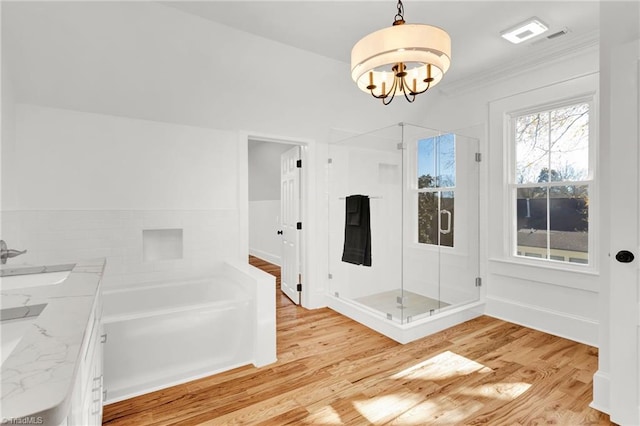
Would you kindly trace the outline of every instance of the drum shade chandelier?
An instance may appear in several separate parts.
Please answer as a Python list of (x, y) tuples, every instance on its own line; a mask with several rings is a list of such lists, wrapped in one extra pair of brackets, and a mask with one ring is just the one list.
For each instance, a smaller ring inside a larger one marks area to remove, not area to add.
[(396, 95), (402, 93), (408, 102), (414, 102), (417, 95), (425, 92), (438, 83), (450, 67), (451, 59), (451, 40), (447, 32), (440, 28), (423, 24), (405, 24), (403, 2), (398, 0), (395, 18), (392, 26), (374, 32), (366, 36), (356, 43), (351, 52), (351, 76), (360, 89), (381, 100), (386, 105), (390, 104)]

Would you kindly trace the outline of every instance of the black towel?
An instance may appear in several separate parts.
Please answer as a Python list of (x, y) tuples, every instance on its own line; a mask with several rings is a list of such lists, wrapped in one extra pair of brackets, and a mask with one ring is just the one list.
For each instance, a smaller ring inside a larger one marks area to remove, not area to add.
[(352, 226), (360, 226), (360, 217), (362, 201), (363, 196), (352, 196), (346, 198), (346, 224)]
[(345, 232), (344, 247), (342, 261), (358, 265), (371, 266), (371, 239), (370, 216), (370, 200), (368, 196), (360, 195), (353, 195), (346, 198), (345, 219)]

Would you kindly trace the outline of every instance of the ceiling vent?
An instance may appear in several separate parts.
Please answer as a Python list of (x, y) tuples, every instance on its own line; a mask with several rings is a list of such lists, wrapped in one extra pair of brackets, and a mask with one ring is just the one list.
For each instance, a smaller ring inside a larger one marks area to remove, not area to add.
[(500, 35), (505, 39), (515, 44), (518, 44), (537, 36), (549, 30), (548, 28), (540, 19), (533, 17), (521, 23), (501, 32)]
[(562, 29), (554, 33), (547, 36), (546, 38), (549, 40), (550, 40), (566, 35), (569, 31), (569, 29), (565, 27), (565, 28)]
[(547, 37), (542, 37), (538, 39), (534, 40), (529, 44), (532, 46), (537, 46), (537, 45), (546, 43), (550, 41), (555, 41), (563, 36), (564, 36), (570, 32), (569, 28), (564, 27), (564, 28), (546, 36)]

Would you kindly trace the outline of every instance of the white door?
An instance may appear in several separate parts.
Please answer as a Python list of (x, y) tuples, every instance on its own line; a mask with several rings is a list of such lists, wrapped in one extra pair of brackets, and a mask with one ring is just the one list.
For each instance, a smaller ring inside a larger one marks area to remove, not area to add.
[[(640, 355), (638, 351), (639, 314), (640, 230), (638, 204), (640, 197), (638, 133), (638, 119), (640, 43), (636, 42), (618, 49), (612, 57), (611, 70), (611, 94), (609, 139), (610, 143), (610, 168), (611, 172), (609, 209), (611, 225), (609, 303), (609, 351), (600, 356), (609, 356), (610, 374), (610, 390), (609, 399), (611, 420), (619, 424), (640, 424), (640, 396), (638, 386), (640, 382)], [(625, 252), (633, 254), (635, 259), (630, 258)]]
[(300, 292), (297, 287), (301, 283), (300, 264), (300, 241), (301, 227), (300, 190), (301, 170), (299, 166), (301, 159), (301, 150), (298, 145), (281, 155), (281, 223), (282, 249), (281, 276), (281, 290), (286, 295), (296, 304), (300, 304)]

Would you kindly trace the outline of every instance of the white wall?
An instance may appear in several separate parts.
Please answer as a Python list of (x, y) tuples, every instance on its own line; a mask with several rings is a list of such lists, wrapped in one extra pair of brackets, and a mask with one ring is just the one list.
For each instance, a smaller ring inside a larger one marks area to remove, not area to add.
[[(240, 258), (238, 236), (237, 176), (238, 151), (235, 133), (163, 123), (19, 104), (16, 108), (16, 149), (4, 153), (2, 167), (7, 173), (3, 188), (2, 223), (3, 237), (12, 247), (29, 250), (27, 254), (11, 261), (37, 264), (76, 261), (81, 258), (108, 257), (105, 281), (109, 286), (193, 276), (211, 272), (226, 258)], [(183, 258), (163, 261), (145, 262), (142, 255), (144, 229), (183, 229)]]
[[(331, 127), (364, 131), (389, 123), (398, 123), (428, 101), (424, 98), (414, 104), (398, 103), (386, 108), (357, 89), (349, 78), (349, 65), (233, 29), (154, 2), (4, 2), (2, 19), (3, 61), (12, 71), (16, 102), (75, 111), (95, 113), (106, 123), (121, 117), (140, 120), (134, 133), (146, 129), (143, 138), (120, 135), (130, 143), (115, 143), (120, 153), (105, 145), (109, 134), (83, 133), (83, 140), (99, 139), (89, 151), (75, 136), (67, 143), (63, 134), (37, 142), (42, 150), (26, 146), (19, 151), (32, 157), (19, 160), (32, 169), (38, 164), (51, 171), (48, 155), (59, 162), (60, 173), (50, 173), (42, 188), (31, 178), (18, 183), (18, 175), (2, 183), (2, 193), (12, 194), (2, 209), (124, 209), (140, 203), (150, 209), (209, 209), (220, 193), (225, 207), (237, 208), (236, 223), (196, 224), (193, 229), (215, 240), (215, 244), (237, 244), (246, 256), (249, 222), (246, 138), (235, 138), (240, 159), (231, 158), (226, 151), (207, 164), (210, 151), (205, 147), (203, 156), (187, 150), (188, 161), (181, 161), (183, 140), (166, 141), (161, 135), (165, 129), (191, 128), (213, 129), (212, 134), (258, 135), (307, 142), (309, 157), (307, 219), (304, 234), (308, 237), (304, 263), (306, 270), (303, 304), (309, 307), (323, 306), (326, 277), (326, 217), (319, 207), (324, 205), (324, 172), (327, 148), (323, 148)], [(94, 169), (74, 160), (75, 171), (56, 151), (59, 142), (66, 153), (75, 150), (97, 161)], [(172, 176), (186, 184), (210, 178), (215, 181), (212, 193), (195, 194), (190, 186), (173, 183)], [(172, 169), (172, 174), (139, 174), (138, 169), (156, 169), (174, 161), (181, 166)], [(294, 69), (305, 65), (305, 74), (281, 72)], [(88, 131), (87, 118), (78, 118), (80, 128)], [(91, 190), (83, 182), (94, 183), (99, 191)], [(36, 120), (39, 113), (33, 112), (28, 120)], [(70, 135), (75, 127), (74, 123), (67, 128)], [(158, 136), (161, 142), (150, 150)], [(126, 192), (117, 190), (127, 183)], [(235, 246), (227, 251), (235, 255)], [(220, 186), (219, 178), (228, 183)]]
[(280, 155), (294, 146), (280, 143), (257, 141), (250, 141), (248, 149), (249, 195), (249, 253), (277, 265), (281, 265), (282, 245), (281, 236), (276, 233), (280, 228), (280, 188), (281, 176)]
[(26, 105), (18, 105), (16, 117), (17, 136), (15, 157), (6, 159), (4, 165), (12, 176), (11, 184), (3, 188), (5, 199), (3, 208), (11, 210), (58, 209), (135, 209), (146, 210), (169, 209), (236, 209), (237, 182), (235, 176), (237, 150), (234, 133), (193, 127)]
[[(1, 139), (2, 143), (0, 147), (0, 162), (5, 154), (13, 150), (15, 145), (15, 111), (13, 87), (10, 74), (10, 70), (5, 61), (1, 61), (1, 82), (0, 88), (1, 102), (0, 107), (1, 111), (0, 118)], [(0, 189), (8, 171), (4, 167), (0, 167)], [(3, 191), (0, 191), (0, 205), (2, 205), (3, 195)], [(0, 6), (0, 11), (3, 9)], [(2, 214), (0, 210), (0, 215)]]
[[(2, 53), (14, 71), (17, 101), (27, 103), (225, 130), (242, 130), (323, 141), (331, 127), (364, 130), (401, 121), (401, 117), (415, 110), (414, 106), (401, 103), (385, 108), (355, 87), (350, 77), (348, 64), (230, 28), (155, 2), (11, 2), (4, 4), (3, 37), (7, 37), (7, 49)], [(289, 72), (303, 66), (304, 73)]]
[(440, 93), (436, 100), (439, 108), (431, 110), (422, 124), (429, 127), (455, 131), (472, 136), (479, 136), (481, 149), (484, 154), (481, 172), (481, 223), (486, 225), (481, 227), (481, 275), (484, 279), (483, 291), (486, 302), (486, 314), (593, 345), (598, 345), (598, 310), (599, 290), (602, 278), (599, 274), (579, 274), (570, 272), (549, 270), (541, 267), (523, 266), (503, 262), (500, 246), (505, 225), (494, 212), (502, 207), (500, 200), (502, 192), (501, 175), (503, 171), (502, 158), (502, 137), (490, 131), (489, 106), (496, 101), (598, 71), (598, 49), (594, 46), (514, 77), (506, 75), (493, 84), (478, 84), (476, 88)]

